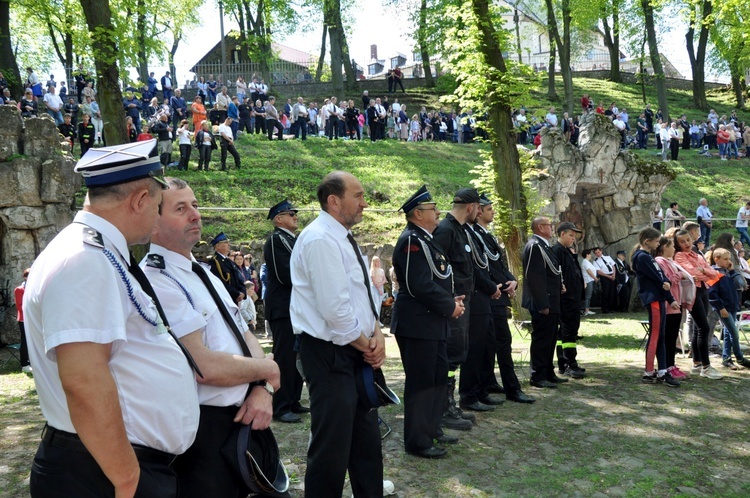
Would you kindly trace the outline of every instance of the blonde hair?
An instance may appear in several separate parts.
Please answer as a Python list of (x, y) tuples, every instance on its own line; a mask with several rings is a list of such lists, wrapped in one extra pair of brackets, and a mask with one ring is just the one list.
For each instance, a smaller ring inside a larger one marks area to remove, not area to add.
[(728, 250), (723, 248), (715, 248), (712, 253), (712, 257), (714, 260), (718, 258), (724, 258), (731, 259), (731, 256)]

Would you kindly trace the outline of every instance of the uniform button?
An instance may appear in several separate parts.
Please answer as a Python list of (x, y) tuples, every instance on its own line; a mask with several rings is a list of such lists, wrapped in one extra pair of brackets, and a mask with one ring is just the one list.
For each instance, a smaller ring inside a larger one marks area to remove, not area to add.
[(203, 311), (202, 314), (204, 317), (207, 316), (208, 313), (205, 311)]

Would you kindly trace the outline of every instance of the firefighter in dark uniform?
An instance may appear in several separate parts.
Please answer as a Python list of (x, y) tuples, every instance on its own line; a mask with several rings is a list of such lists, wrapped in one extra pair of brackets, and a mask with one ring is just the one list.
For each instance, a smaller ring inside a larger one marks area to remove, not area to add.
[[(504, 393), (508, 400), (521, 403), (535, 403), (535, 398), (527, 395), (523, 392), (515, 370), (512, 355), (512, 336), (508, 323), (510, 316), (511, 299), (517, 290), (517, 281), (515, 277), (507, 268), (502, 249), (496, 239), (489, 230), (489, 225), (494, 219), (495, 213), (491, 201), (483, 195), (480, 198), (480, 212), (473, 228), (482, 241), (482, 246), (489, 261), (490, 273), (493, 281), (499, 285), (502, 293), (499, 299), (491, 301), (493, 327), (494, 331), (495, 347), (494, 351), (488, 348), (483, 361), (484, 384), (488, 392)], [(495, 353), (500, 372), (502, 387), (497, 383), (494, 371), (495, 361)]]
[(274, 393), (273, 401), (274, 419), (286, 423), (302, 422), (298, 413), (308, 413), (310, 408), (303, 407), (299, 402), (302, 390), (303, 380), (296, 367), (295, 337), (292, 327), (289, 310), (292, 287), (290, 271), (290, 258), (296, 239), (295, 232), (298, 228), (297, 219), (298, 211), (287, 199), (271, 207), (267, 217), (274, 223), (274, 230), (268, 238), (264, 247), (264, 259), (267, 266), (267, 283), (265, 289), (264, 311), (273, 335), (273, 344), (272, 351), (280, 371), (281, 388)]
[(584, 287), (582, 273), (575, 254), (571, 250), (575, 243), (576, 237), (582, 231), (570, 222), (564, 222), (557, 226), (557, 243), (551, 248), (562, 270), (562, 276), (566, 291), (560, 295), (560, 323), (556, 346), (559, 372), (576, 380), (585, 377), (585, 370), (579, 367), (576, 359), (577, 355), (576, 342), (580, 325), (580, 308), (582, 295)]
[[(499, 405), (505, 401), (501, 398), (492, 398), (487, 391), (486, 376), (483, 369), (486, 354), (492, 355), (495, 348), (494, 331), (491, 302), (500, 298), (501, 291), (497, 283), (492, 280), (489, 269), (489, 261), (481, 241), (473, 227), (480, 210), (477, 210), (475, 217), (464, 225), (470, 247), (474, 270), (474, 280), (475, 284), (470, 307), (470, 318), (468, 334), (468, 347), (465, 361), (461, 367), (461, 373), (459, 382), (460, 408), (469, 410), (482, 412), (494, 409), (494, 405)], [(480, 198), (480, 207), (490, 200)]]
[(210, 265), (210, 269), (212, 273), (221, 279), (235, 303), (239, 303), (246, 298), (245, 289), (244, 282), (240, 282), (234, 263), (228, 257), (230, 246), (228, 237), (221, 231), (210, 243), (214, 247), (215, 253)]
[(464, 303), (466, 311), (459, 319), (450, 322), (451, 331), (447, 344), (447, 352), (449, 365), (446, 406), (442, 421), (443, 427), (460, 430), (470, 430), (476, 418), (473, 413), (465, 413), (456, 405), (454, 395), (456, 381), (455, 372), (465, 361), (468, 348), (468, 331), (471, 306), (470, 302), (474, 289), (474, 266), (471, 253), (471, 249), (464, 226), (467, 222), (475, 220), (479, 205), (479, 195), (476, 189), (462, 188), (455, 194), (451, 210), (439, 224), (434, 233), (435, 242), (444, 250), (453, 270), (454, 290), (456, 294), (465, 296)]
[(445, 401), (445, 392), (448, 369), (446, 342), (450, 332), (449, 321), (464, 313), (463, 296), (454, 297), (452, 269), (446, 257), (431, 235), (438, 224), (439, 211), (424, 185), (400, 209), (406, 214), (407, 226), (397, 241), (393, 255), (393, 267), (401, 289), (394, 305), (391, 328), (397, 340), (406, 377), (404, 396), (404, 435), (405, 449), (408, 453), (425, 458), (439, 458), (447, 453), (445, 449), (435, 445), (435, 441), (448, 444), (457, 442), (457, 438), (443, 434), (440, 427)]
[(549, 246), (549, 240), (553, 235), (552, 224), (547, 217), (536, 217), (531, 224), (533, 236), (529, 238), (523, 252), (523, 263), (524, 279), (522, 299), (522, 306), (530, 311), (532, 324), (530, 353), (531, 373), (530, 385), (540, 388), (557, 388), (558, 383), (567, 382), (567, 378), (560, 378), (556, 376), (553, 365), (556, 336), (559, 324), (560, 308), (560, 296), (563, 289), (562, 274), (559, 262)]

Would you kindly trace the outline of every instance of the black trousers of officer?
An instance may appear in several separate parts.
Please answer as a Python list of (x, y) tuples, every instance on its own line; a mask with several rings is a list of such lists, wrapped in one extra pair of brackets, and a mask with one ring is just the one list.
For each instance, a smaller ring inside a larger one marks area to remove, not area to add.
[(486, 375), (484, 375), (484, 368), (487, 362), (487, 356), (493, 357), (495, 349), (494, 342), (494, 327), (492, 323), (492, 316), (489, 312), (479, 314), (471, 314), (468, 332), (468, 346), (465, 360), (461, 367), (461, 373), (459, 381), (459, 392), (461, 403), (472, 404), (479, 400), (487, 397)]
[[(235, 437), (233, 430), (236, 424), (233, 420), (239, 410), (237, 406), (220, 407), (200, 405), (200, 422), (195, 441), (187, 451), (176, 459), (173, 465), (178, 477), (179, 487), (178, 498), (204, 498), (210, 496), (233, 498), (245, 498), (246, 494), (243, 492), (238, 478), (228, 466), (221, 454), (221, 449), (230, 437)], [(254, 496), (289, 496), (288, 493), (274, 493)]]
[(226, 165), (227, 153), (229, 152), (232, 156), (234, 160), (235, 166), (239, 170), (241, 166), (241, 162), (239, 154), (236, 149), (233, 143), (231, 143), (223, 138), (220, 138), (221, 148), (221, 169), (224, 170), (226, 169)]
[[(115, 497), (115, 491), (111, 482), (103, 472), (93, 457), (85, 448), (77, 435), (59, 432), (49, 441), (42, 441), (32, 464), (30, 479), (30, 494), (32, 498), (56, 498), (63, 497), (90, 498)], [(140, 475), (135, 498), (149, 498), (157, 496), (167, 498), (177, 498), (178, 477), (166, 461), (162, 462), (145, 461), (139, 458)]]
[(446, 341), (423, 340), (396, 335), (405, 376), (404, 401), (404, 443), (406, 452), (416, 452), (432, 447), (433, 439), (443, 434), (440, 428), (441, 417), (444, 410), (448, 363), (446, 351)]
[(266, 121), (267, 134), (268, 140), (272, 140), (274, 130), (278, 131), (277, 132), (277, 136), (278, 140), (283, 140), (283, 127), (281, 123), (277, 120), (272, 118), (267, 118)]
[(601, 296), (600, 296), (602, 312), (614, 312), (617, 304), (616, 287), (616, 281), (603, 276), (600, 277), (601, 289)]
[(295, 123), (295, 129), (293, 133), (298, 139), (301, 132), (301, 139), (306, 141), (307, 135), (307, 127), (308, 117), (298, 117)]
[(578, 366), (576, 359), (577, 355), (576, 343), (580, 325), (580, 300), (576, 301), (565, 301), (561, 302), (561, 307), (559, 333), (559, 344), (557, 348), (558, 367), (563, 373), (567, 366), (573, 368)]
[(468, 349), (468, 332), (471, 313), (470, 300), (464, 299), (465, 312), (459, 317), (450, 321), (450, 335), (447, 341), (446, 347), (449, 366), (449, 371), (455, 371), (465, 362)]
[(366, 410), (359, 401), (355, 381), (356, 367), (362, 360), (362, 353), (350, 346), (339, 346), (302, 333), (300, 354), (305, 375), (309, 385), (312, 436), (307, 456), (307, 466), (305, 478), (305, 498), (340, 497), (343, 491), (345, 476), (348, 469), (352, 490), (355, 498), (383, 497), (383, 471), (382, 452), (377, 410)]
[(494, 369), (495, 365), (495, 354), (499, 368), (502, 384), (507, 397), (516, 395), (522, 388), (515, 372), (512, 354), (512, 335), (508, 323), (508, 308), (505, 306), (492, 305), (492, 318), (494, 333), (494, 340), (495, 350), (491, 351), (489, 357), (485, 359), (485, 363), (483, 370), (485, 378), (483, 382), (486, 387), (497, 385)]
[(555, 377), (553, 366), (556, 338), (559, 321), (559, 313), (550, 313), (546, 315), (541, 314), (536, 311), (531, 311), (532, 327), (530, 353), (531, 375), (531, 381), (538, 382), (551, 379)]
[(621, 285), (620, 289), (617, 293), (617, 310), (621, 312), (627, 312), (629, 308), (631, 292), (631, 282), (629, 281), (626, 283)]
[(330, 115), (327, 120), (326, 126), (327, 128), (327, 136), (330, 141), (334, 138), (338, 139), (339, 135), (339, 118), (336, 116)]
[(302, 378), (296, 367), (296, 359), (297, 353), (293, 350), (296, 340), (290, 318), (286, 317), (269, 321), (273, 335), (272, 353), (280, 371), (280, 389), (275, 392), (273, 398), (273, 414), (275, 418), (290, 412), (299, 404), (303, 383)]

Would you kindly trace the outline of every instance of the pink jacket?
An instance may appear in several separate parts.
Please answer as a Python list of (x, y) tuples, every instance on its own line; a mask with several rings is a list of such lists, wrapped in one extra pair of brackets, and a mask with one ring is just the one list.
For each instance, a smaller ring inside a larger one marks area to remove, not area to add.
[[(682, 288), (680, 283), (683, 279), (682, 271), (688, 272), (678, 264), (672, 260), (660, 256), (655, 258), (655, 259), (670, 282), (670, 291), (676, 302), (680, 303), (686, 309), (691, 310), (694, 302), (694, 300), (689, 303), (683, 303), (682, 296)], [(682, 310), (674, 310), (667, 306), (667, 314), (680, 314)]]
[(685, 252), (681, 251), (674, 254), (674, 261), (684, 268), (694, 279), (697, 287), (707, 288), (706, 281), (714, 279), (718, 277), (718, 273), (710, 266), (703, 256), (698, 254), (693, 251)]

